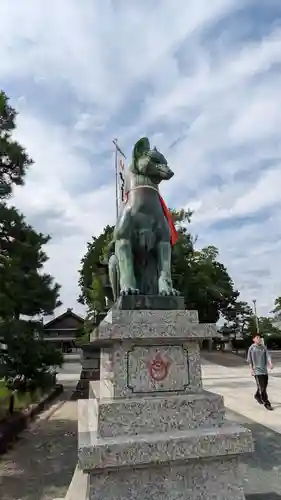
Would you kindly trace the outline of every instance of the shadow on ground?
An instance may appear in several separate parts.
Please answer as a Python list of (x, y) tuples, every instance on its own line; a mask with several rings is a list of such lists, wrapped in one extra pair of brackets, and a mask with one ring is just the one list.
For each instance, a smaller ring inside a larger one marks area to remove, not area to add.
[(227, 411), (227, 418), (232, 421), (240, 424), (251, 430), (254, 439), (255, 447), (254, 453), (242, 457), (241, 462), (241, 472), (244, 479), (244, 488), (247, 500), (281, 500), (281, 435), (234, 412)]
[[(202, 365), (206, 365), (215, 364), (225, 367), (232, 368), (243, 366), (247, 366), (246, 357), (246, 353), (242, 353), (236, 354), (231, 352), (223, 351), (213, 351), (209, 352), (205, 351), (201, 351), (201, 357)], [(275, 351), (270, 353), (274, 364), (275, 365), (280, 365), (281, 361), (281, 351)], [(281, 374), (272, 374), (280, 378)]]
[(281, 500), (281, 495), (276, 494), (271, 492), (263, 494), (258, 494), (248, 495), (246, 496), (246, 500)]
[[(50, 500), (65, 496), (77, 462), (77, 423), (74, 410), (76, 404), (75, 400), (80, 397), (79, 391), (72, 392), (75, 387), (70, 387), (61, 395), (56, 412), (47, 420), (42, 419), (25, 432), (12, 450), (2, 457), (0, 464), (0, 482), (1, 500)], [(255, 443), (255, 452), (243, 457), (241, 461), (241, 472), (244, 479), (244, 489), (247, 500), (281, 500), (281, 435), (236, 413), (227, 411), (227, 418), (231, 421), (242, 424), (251, 430)], [(69, 405), (63, 405), (66, 400)]]
[(229, 368), (233, 368), (246, 365), (245, 355), (241, 355), (235, 354), (230, 352), (216, 351), (209, 352), (201, 351), (202, 364), (215, 364)]
[(239, 384), (240, 389), (243, 390), (243, 387), (254, 387), (253, 383), (252, 378), (249, 377), (248, 380), (244, 380), (236, 376), (236, 380), (232, 380), (229, 378), (224, 379), (226, 380), (220, 380), (216, 379), (212, 380), (208, 378), (204, 384), (205, 388), (212, 391), (213, 390), (226, 388), (229, 389), (234, 388), (232, 389), (237, 389), (237, 384)]
[(71, 396), (72, 387), (64, 392), (64, 400), (58, 401), (57, 410), (47, 419), (42, 419), (38, 421), (22, 434), (20, 439), (8, 453), (3, 456), (0, 465), (0, 482), (1, 500), (50, 500), (65, 496), (77, 462), (77, 414), (75, 414), (76, 404), (74, 400), (80, 396), (77, 391)]
[(76, 430), (77, 424), (73, 422), (57, 420), (44, 422), (44, 426), (40, 425), (40, 429), (33, 430), (34, 438), (34, 444), (27, 448), (26, 443), (21, 447), (22, 442), (17, 444), (17, 452), (9, 461), (9, 454), (7, 455), (4, 466), (0, 465), (0, 489), (4, 492), (1, 496), (1, 500), (52, 500), (56, 497), (64, 497), (72, 477), (77, 460)]

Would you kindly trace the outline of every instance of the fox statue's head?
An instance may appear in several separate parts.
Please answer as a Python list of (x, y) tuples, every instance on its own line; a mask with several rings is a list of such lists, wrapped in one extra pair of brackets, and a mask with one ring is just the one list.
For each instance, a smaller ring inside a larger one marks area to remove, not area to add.
[(168, 165), (167, 161), (164, 155), (155, 148), (151, 149), (150, 144), (148, 138), (141, 138), (135, 145), (133, 151), (133, 158), (131, 170), (137, 174), (143, 175), (151, 179), (155, 184), (159, 184), (163, 180), (169, 180), (174, 174)]

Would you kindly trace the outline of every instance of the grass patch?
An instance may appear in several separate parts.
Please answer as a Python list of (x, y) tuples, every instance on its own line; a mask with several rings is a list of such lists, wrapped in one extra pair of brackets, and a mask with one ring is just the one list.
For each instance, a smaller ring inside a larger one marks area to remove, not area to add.
[[(14, 407), (14, 411), (19, 411), (24, 409), (30, 405), (37, 402), (43, 395), (45, 391), (38, 389), (32, 392), (20, 393), (22, 392), (16, 392), (15, 397)], [(5, 382), (2, 380), (0, 383), (0, 420), (6, 417), (9, 406), (9, 396), (11, 395), (12, 391), (5, 386)]]
[(4, 398), (9, 395), (10, 391), (6, 386), (4, 380), (0, 380), (0, 397), (1, 399)]

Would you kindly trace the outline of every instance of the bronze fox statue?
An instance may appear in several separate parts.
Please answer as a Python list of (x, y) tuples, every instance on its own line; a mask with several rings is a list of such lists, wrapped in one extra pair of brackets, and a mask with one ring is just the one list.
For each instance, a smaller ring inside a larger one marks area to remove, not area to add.
[(133, 294), (156, 295), (178, 295), (179, 293), (173, 288), (171, 276), (171, 238), (173, 244), (176, 239), (176, 232), (164, 202), (159, 193), (159, 185), (162, 180), (170, 180), (174, 174), (167, 164), (167, 159), (155, 148), (151, 150), (148, 138), (142, 138), (134, 145), (132, 162), (126, 175), (124, 188), (125, 194), (125, 202), (116, 223), (113, 240), (110, 246), (108, 266), (109, 277), (112, 288), (114, 301), (121, 295)]

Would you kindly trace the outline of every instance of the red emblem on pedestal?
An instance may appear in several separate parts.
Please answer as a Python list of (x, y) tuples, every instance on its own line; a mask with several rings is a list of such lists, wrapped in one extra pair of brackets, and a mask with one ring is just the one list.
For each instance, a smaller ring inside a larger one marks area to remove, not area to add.
[(148, 363), (148, 369), (150, 377), (154, 380), (158, 382), (162, 381), (163, 380), (167, 377), (170, 364), (170, 362), (166, 360), (164, 360), (160, 354), (161, 353), (157, 353), (153, 360)]

